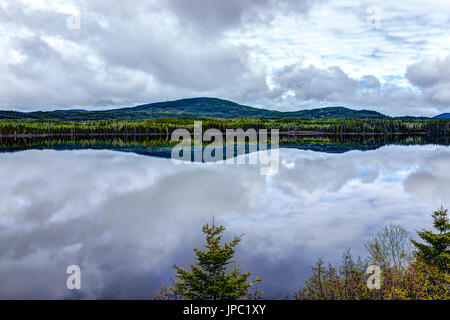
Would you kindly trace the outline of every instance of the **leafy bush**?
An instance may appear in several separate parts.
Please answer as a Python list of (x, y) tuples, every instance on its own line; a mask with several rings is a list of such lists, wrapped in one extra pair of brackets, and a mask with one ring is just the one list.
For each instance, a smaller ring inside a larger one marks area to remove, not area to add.
[[(341, 264), (337, 266), (326, 264), (322, 258), (312, 268), (312, 277), (306, 280), (304, 285), (295, 295), (295, 299), (306, 300), (361, 300), (365, 299), (384, 300), (426, 300), (430, 299), (449, 300), (450, 296), (449, 239), (449, 227), (447, 215), (447, 210), (440, 209), (433, 214), (434, 226), (440, 232), (424, 231), (418, 232), (419, 236), (426, 241), (428, 245), (412, 241), (418, 251), (411, 251), (409, 236), (405, 229), (397, 225), (391, 225), (385, 228), (373, 238), (366, 243), (368, 255), (365, 259), (352, 257), (349, 250), (344, 253)], [(379, 289), (370, 289), (367, 285), (367, 267), (372, 264), (377, 264), (381, 270), (381, 284)]]

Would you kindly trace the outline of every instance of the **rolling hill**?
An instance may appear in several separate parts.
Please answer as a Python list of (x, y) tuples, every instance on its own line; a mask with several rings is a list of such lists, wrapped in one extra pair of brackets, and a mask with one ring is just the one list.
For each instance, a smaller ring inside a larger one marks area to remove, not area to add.
[(433, 117), (436, 119), (450, 119), (450, 113), (446, 113)]
[(354, 119), (361, 119), (365, 118), (378, 119), (388, 118), (388, 116), (382, 114), (374, 111), (364, 110), (354, 110), (343, 107), (330, 107), (308, 110), (303, 110), (292, 112), (283, 112), (274, 110), (262, 109), (241, 105), (231, 101), (214, 98), (193, 98), (173, 101), (161, 102), (141, 105), (134, 107), (97, 111), (75, 110), (64, 110), (28, 112), (6, 111), (0, 111), (0, 119), (46, 119), (69, 120), (132, 120), (170, 117), (181, 118), (234, 118), (245, 117), (268, 118), (296, 118), (319, 119), (335, 119), (339, 118)]

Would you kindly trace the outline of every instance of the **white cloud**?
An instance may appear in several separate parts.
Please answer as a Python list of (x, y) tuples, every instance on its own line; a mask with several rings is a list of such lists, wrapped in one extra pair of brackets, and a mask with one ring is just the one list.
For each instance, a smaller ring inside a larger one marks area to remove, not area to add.
[[(333, 1), (313, 0), (213, 1), (198, 0), (188, 1), (136, 1), (131, 5), (118, 1), (7, 1), (0, 8), (0, 87), (0, 103), (2, 107), (22, 110), (85, 107), (89, 108), (127, 106), (157, 101), (196, 96), (215, 96), (255, 106), (285, 110), (328, 105), (340, 105), (369, 108), (393, 115), (432, 115), (449, 109), (448, 83), (442, 81), (423, 91), (420, 86), (427, 78), (419, 79), (411, 73), (425, 56), (444, 59), (450, 50), (448, 13), (450, 9), (447, 2), (418, 0), (387, 3), (380, 1)], [(367, 8), (373, 4), (380, 9), (380, 30), (367, 29)], [(76, 12), (80, 13), (80, 30), (67, 28), (67, 18)], [(288, 77), (295, 77), (291, 68), (295, 69), (297, 80), (301, 72), (303, 81), (292, 82), (284, 89)], [(319, 80), (325, 80), (321, 88)], [(445, 77), (442, 70), (438, 76)]]

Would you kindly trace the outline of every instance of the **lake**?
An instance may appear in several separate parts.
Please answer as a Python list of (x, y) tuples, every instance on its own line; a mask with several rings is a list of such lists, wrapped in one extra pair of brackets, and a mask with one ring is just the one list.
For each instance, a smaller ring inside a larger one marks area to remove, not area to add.
[[(413, 234), (419, 229), (432, 227), (431, 212), (441, 206), (450, 205), (450, 149), (448, 142), (436, 144), (432, 141), (406, 137), (394, 142), (378, 137), (378, 141), (343, 143), (338, 142), (289, 144), (281, 147), (279, 171), (268, 175), (261, 175), (258, 165), (220, 165), (212, 163), (174, 164), (167, 156), (168, 147), (123, 142), (87, 142), (42, 140), (29, 142), (1, 140), (0, 169), (0, 299), (28, 298), (33, 299), (150, 299), (162, 281), (167, 282), (173, 274), (172, 265), (186, 266), (193, 262), (193, 248), (203, 246), (202, 224), (210, 223), (214, 215), (216, 223), (226, 226), (225, 241), (236, 235), (245, 234), (237, 250), (236, 263), (244, 270), (265, 277), (262, 285), (266, 298), (277, 298), (294, 293), (311, 274), (311, 267), (320, 256), (337, 263), (345, 249), (350, 248), (354, 255), (364, 255), (364, 242), (389, 223), (401, 224)], [(81, 267), (81, 291), (66, 289), (66, 267), (75, 264)]]

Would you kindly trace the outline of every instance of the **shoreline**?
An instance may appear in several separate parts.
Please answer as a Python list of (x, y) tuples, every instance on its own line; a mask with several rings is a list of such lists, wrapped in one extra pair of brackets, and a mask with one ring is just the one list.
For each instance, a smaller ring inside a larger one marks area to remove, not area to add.
[[(0, 138), (35, 138), (58, 137), (127, 137), (142, 136), (163, 137), (167, 137), (172, 134), (160, 133), (113, 133), (48, 133), (36, 134), (31, 133), (27, 134), (0, 134)], [(289, 136), (376, 136), (387, 135), (385, 136), (394, 135), (427, 135), (427, 132), (394, 132), (382, 133), (360, 132), (331, 132), (309, 131), (284, 131), (279, 133), (280, 135)]]

